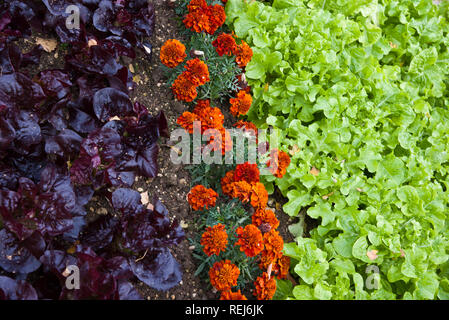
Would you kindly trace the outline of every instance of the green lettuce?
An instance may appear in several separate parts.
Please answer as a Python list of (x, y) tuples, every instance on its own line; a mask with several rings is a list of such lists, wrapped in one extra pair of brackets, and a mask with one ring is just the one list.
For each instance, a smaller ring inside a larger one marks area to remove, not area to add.
[(293, 218), (302, 210), (319, 223), (307, 239), (297, 233), (295, 242), (284, 245), (285, 253), (293, 259), (292, 271), (299, 281), (295, 288), (284, 281), (278, 281), (279, 291), (275, 297), (284, 299), (449, 299), (449, 293), (449, 98), (449, 43), (448, 2), (434, 3), (430, 0), (309, 0), (274, 0), (272, 5), (256, 1), (228, 0), (226, 8), (228, 25), (253, 48), (254, 55), (245, 72), (253, 90), (254, 102), (247, 116), (261, 128), (274, 127), (281, 130), (281, 149), (287, 150), (299, 147), (283, 179), (267, 180), (266, 184), (274, 183), (288, 200), (282, 209)]

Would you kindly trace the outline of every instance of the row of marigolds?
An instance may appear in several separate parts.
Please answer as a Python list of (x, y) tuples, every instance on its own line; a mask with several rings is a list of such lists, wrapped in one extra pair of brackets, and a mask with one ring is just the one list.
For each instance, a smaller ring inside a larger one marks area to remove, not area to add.
[[(247, 299), (244, 294), (249, 289), (248, 284), (254, 284), (253, 292), (257, 299), (271, 299), (276, 291), (276, 277), (285, 278), (288, 273), (290, 261), (282, 252), (284, 242), (278, 231), (279, 222), (273, 211), (267, 208), (268, 192), (261, 182), (258, 164), (245, 163), (232, 165), (199, 165), (191, 171), (193, 181), (202, 181), (193, 187), (188, 195), (189, 204), (199, 215), (199, 227), (205, 230), (195, 243), (202, 249), (196, 252), (195, 256), (201, 263), (196, 274), (207, 274), (207, 278), (212, 286), (221, 293), (220, 299), (233, 300)], [(224, 125), (224, 116), (219, 108), (211, 106), (211, 101), (230, 102), (229, 112), (236, 117), (244, 116), (251, 107), (252, 99), (249, 88), (245, 82), (245, 68), (252, 56), (252, 50), (244, 41), (240, 41), (223, 26), (226, 19), (224, 8), (219, 4), (210, 5), (204, 0), (193, 0), (188, 3), (184, 0), (179, 3), (178, 9), (182, 12), (184, 24), (191, 38), (187, 46), (175, 39), (168, 40), (161, 49), (160, 56), (161, 62), (166, 68), (168, 78), (167, 82), (171, 87), (174, 97), (191, 105), (193, 111), (186, 111), (178, 118), (177, 123), (192, 135), (195, 121), (201, 121), (201, 134), (210, 128), (220, 131), (221, 139), (213, 135), (202, 148), (208, 145), (211, 150), (221, 150), (222, 154), (234, 151), (231, 137)], [(285, 152), (275, 149), (269, 154), (267, 163), (259, 164), (265, 166), (278, 178), (282, 178), (290, 162), (290, 158)], [(250, 134), (256, 134), (258, 128), (252, 123), (240, 119), (233, 125)], [(186, 61), (187, 55), (186, 50), (192, 58)]]
[[(278, 231), (279, 221), (272, 210), (267, 208), (268, 194), (264, 186), (259, 180), (259, 170), (256, 164), (245, 163), (236, 165), (235, 170), (228, 171), (221, 180), (221, 192), (228, 197), (237, 199), (243, 203), (248, 203), (252, 208), (251, 223), (243, 226), (231, 226), (230, 230), (226, 230), (225, 224), (219, 223), (212, 226), (208, 226), (202, 235), (200, 243), (203, 249), (204, 254), (209, 257), (213, 255), (219, 256), (228, 250), (232, 251), (233, 247), (237, 247), (248, 258), (254, 258), (250, 260), (242, 259), (247, 264), (257, 264), (261, 272), (252, 272), (256, 274), (261, 273), (254, 282), (255, 289), (254, 294), (258, 300), (267, 300), (272, 298), (276, 289), (276, 283), (274, 275), (282, 279), (286, 277), (290, 264), (290, 259), (282, 254), (284, 242)], [(240, 273), (239, 268), (229, 260), (225, 259), (215, 262), (209, 271), (210, 282), (221, 294), (221, 299), (247, 299), (240, 291), (232, 292), (232, 288), (236, 286)], [(199, 214), (209, 214), (207, 210), (215, 206), (219, 196), (217, 192), (202, 185), (196, 185), (188, 195), (188, 201), (193, 210), (206, 211)], [(229, 256), (239, 258), (235, 252), (230, 252)], [(244, 210), (247, 215), (249, 210)], [(285, 170), (279, 167), (279, 171)]]

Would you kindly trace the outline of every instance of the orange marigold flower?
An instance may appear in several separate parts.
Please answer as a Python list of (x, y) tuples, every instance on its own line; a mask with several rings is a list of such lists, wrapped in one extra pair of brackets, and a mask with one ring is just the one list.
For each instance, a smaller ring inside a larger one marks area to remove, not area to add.
[(226, 20), (226, 16), (225, 12), (224, 7), (218, 4), (214, 4), (216, 5), (209, 7), (210, 25), (209, 30), (206, 31), (210, 34), (214, 34), (216, 30), (222, 26)]
[(209, 108), (211, 107), (209, 99), (202, 99), (197, 101), (194, 110), (194, 114), (195, 112), (198, 116), (199, 115)]
[(229, 34), (223, 33), (217, 37), (212, 43), (212, 45), (216, 48), (216, 52), (221, 56), (226, 55), (231, 56), (235, 50), (236, 50), (237, 46), (235, 39)]
[(286, 278), (289, 271), (290, 265), (290, 258), (284, 255), (277, 261), (275, 268), (273, 268), (274, 273), (278, 276), (277, 277), (281, 279), (285, 279)]
[(235, 52), (236, 57), (235, 60), (239, 67), (242, 68), (246, 66), (251, 60), (253, 55), (253, 52), (249, 45), (244, 41), (242, 41), (242, 43), (236, 47)]
[(279, 220), (277, 219), (275, 214), (272, 210), (266, 209), (260, 209), (255, 211), (255, 212), (252, 216), (252, 223), (258, 227), (264, 224), (268, 224), (270, 226), (270, 230), (278, 228), (279, 224)]
[(276, 282), (273, 276), (271, 279), (265, 271), (262, 276), (257, 278), (254, 284), (255, 287), (254, 294), (258, 300), (271, 300), (276, 290)]
[(202, 131), (209, 129), (215, 129), (219, 130), (223, 127), (224, 117), (220, 109), (216, 107), (210, 107), (210, 100), (198, 100), (198, 101), (193, 111), (193, 113), (197, 115), (201, 122)]
[(244, 181), (236, 181), (238, 182), (233, 182), (231, 185), (232, 190), (231, 191), (231, 197), (233, 198), (237, 198), (244, 203), (245, 203), (249, 201), (252, 193), (252, 188), (250, 184), (248, 182)]
[(160, 58), (162, 63), (166, 66), (170, 68), (174, 68), (182, 62), (183, 62), (187, 55), (185, 51), (186, 49), (184, 45), (179, 41), (175, 39), (168, 39), (164, 44), (161, 49), (160, 54)]
[(251, 122), (244, 121), (242, 120), (238, 120), (234, 125), (234, 127), (241, 129), (243, 129), (243, 134), (245, 134), (248, 138), (249, 139), (255, 139), (256, 144), (258, 144), (258, 130), (256, 126)]
[(270, 263), (271, 265), (271, 272), (279, 278), (281, 279), (285, 279), (289, 271), (290, 265), (290, 258), (286, 256), (282, 255), (281, 257), (274, 260), (275, 261), (271, 260), (271, 257), (267, 256), (266, 257), (266, 252), (262, 251), (261, 258), (259, 265), (259, 266), (261, 270), (266, 271), (270, 268)]
[(216, 202), (218, 195), (213, 189), (209, 189), (201, 185), (197, 185), (191, 189), (188, 195), (188, 201), (193, 210), (202, 210), (205, 208), (214, 207)]
[(251, 204), (256, 210), (261, 209), (265, 209), (267, 205), (268, 199), (268, 193), (266, 189), (262, 183), (258, 182), (252, 185), (251, 200)]
[(283, 254), (282, 252), (284, 244), (283, 238), (279, 235), (278, 231), (273, 229), (263, 235), (264, 243), (264, 249), (261, 256), (265, 259), (267, 265), (276, 262), (277, 259), (281, 258)]
[(228, 152), (233, 150), (233, 141), (231, 135), (228, 130), (224, 128), (221, 128), (219, 129), (222, 135), (222, 141), (224, 141), (224, 143), (222, 143), (222, 153), (223, 155)]
[(225, 227), (223, 224), (220, 223), (214, 226), (206, 228), (206, 230), (203, 234), (200, 242), (203, 247), (203, 250), (206, 255), (210, 256), (214, 254), (218, 256), (222, 250), (224, 252), (228, 243), (228, 236), (226, 232)]
[(238, 128), (242, 128), (246, 131), (244, 132), (249, 132), (250, 134), (255, 135), (259, 131), (254, 123), (242, 120), (238, 120), (234, 125), (234, 127)]
[(225, 261), (215, 262), (214, 265), (209, 269), (209, 274), (211, 285), (215, 287), (219, 291), (229, 291), (232, 287), (237, 285), (237, 280), (239, 276), (240, 272), (239, 268), (236, 265), (232, 264), (230, 260), (223, 260)]
[(281, 178), (285, 175), (287, 168), (290, 164), (291, 160), (287, 153), (283, 151), (277, 150), (279, 149), (275, 149), (271, 151), (270, 155), (270, 159), (266, 164), (270, 172), (275, 176), (279, 178)]
[(190, 12), (186, 15), (184, 20), (183, 21), (184, 25), (185, 23), (186, 28), (191, 29), (196, 32), (199, 33), (203, 31), (209, 31), (211, 28), (209, 11), (207, 7), (206, 9), (201, 8), (197, 8), (197, 9)]
[(231, 150), (232, 150), (233, 144), (232, 138), (229, 132), (229, 131), (222, 127), (217, 127), (219, 128), (214, 128), (219, 131), (220, 135), (211, 136), (209, 143), (214, 151), (221, 150), (222, 154), (223, 155)]
[(190, 102), (194, 100), (197, 96), (197, 88), (189, 79), (185, 77), (184, 72), (177, 77), (177, 78), (172, 85), (172, 91), (176, 99), (181, 101)]
[(223, 25), (226, 19), (225, 11), (223, 6), (216, 4), (213, 6), (208, 6), (204, 0), (192, 0), (188, 6), (189, 13), (185, 17), (183, 21), (186, 27), (198, 33), (205, 31), (209, 34), (213, 34), (217, 29)]
[(208, 6), (206, 0), (191, 0), (188, 6), (187, 7), (189, 12), (192, 12), (198, 9), (206, 9)]
[(185, 67), (186, 71), (184, 72), (186, 77), (194, 84), (198, 86), (203, 85), (210, 80), (208, 66), (201, 60), (197, 58), (190, 60), (186, 63)]
[(237, 228), (236, 232), (238, 236), (238, 240), (234, 245), (240, 245), (240, 250), (244, 252), (249, 257), (253, 257), (260, 253), (264, 249), (263, 242), (263, 237), (261, 231), (254, 225), (251, 224), (244, 227), (246, 228), (241, 227)]
[(257, 164), (250, 164), (249, 162), (245, 162), (245, 163), (237, 165), (235, 170), (234, 179), (236, 181), (245, 181), (251, 184), (254, 183), (259, 182), (260, 178), (260, 173)]
[(230, 109), (231, 114), (237, 117), (241, 115), (245, 115), (247, 113), (251, 106), (252, 102), (252, 98), (250, 94), (243, 90), (242, 90), (238, 93), (236, 98), (231, 98), (230, 101), (231, 106)]
[(193, 113), (189, 112), (185, 112), (180, 116), (178, 117), (177, 122), (177, 123), (191, 134), (193, 133), (193, 123), (198, 120), (196, 115)]
[(236, 292), (228, 291), (224, 291), (221, 293), (220, 300), (247, 300), (247, 298), (242, 294), (240, 290), (239, 290)]
[(223, 178), (221, 180), (221, 185), (223, 193), (224, 194), (229, 196), (232, 197), (232, 193), (233, 189), (232, 183), (234, 182), (234, 171), (232, 170), (228, 172), (227, 172)]

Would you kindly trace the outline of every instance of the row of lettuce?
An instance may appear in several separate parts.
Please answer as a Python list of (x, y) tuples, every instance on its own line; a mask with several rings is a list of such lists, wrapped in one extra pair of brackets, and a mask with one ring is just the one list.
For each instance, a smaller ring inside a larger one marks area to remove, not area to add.
[[(289, 299), (449, 299), (449, 194), (449, 154), (448, 127), (444, 124), (449, 120), (447, 78), (449, 71), (448, 2), (427, 0), (363, 1), (275, 0), (270, 4), (257, 1), (229, 0), (226, 9), (229, 27), (250, 45), (255, 55), (245, 69), (255, 100), (247, 116), (260, 128), (272, 126), (283, 132), (281, 146), (292, 153), (292, 163), (283, 179), (268, 178), (264, 180), (270, 191), (275, 185), (289, 201), (282, 208), (289, 215), (300, 219), (294, 226), (295, 242), (284, 245), (284, 253), (292, 259), (292, 268), (297, 284), (286, 281), (278, 281), (279, 298)], [(317, 221), (317, 226), (306, 238), (303, 228), (304, 214)]]
[[(286, 277), (290, 266), (290, 259), (283, 254), (283, 239), (277, 230), (279, 222), (273, 210), (268, 208), (268, 192), (260, 180), (259, 166), (266, 166), (271, 173), (280, 177), (284, 175), (290, 159), (285, 153), (276, 149), (267, 155), (267, 163), (236, 163), (234, 159), (231, 164), (196, 164), (190, 169), (193, 185), (187, 198), (197, 221), (198, 236), (190, 240), (195, 248), (194, 255), (198, 262), (197, 274), (204, 280), (208, 287), (219, 291), (221, 300), (246, 300), (251, 291), (256, 299), (271, 300), (276, 290), (276, 278), (282, 279)], [(190, 135), (194, 134), (196, 122), (198, 131), (202, 136), (212, 129), (216, 132), (201, 145), (193, 148), (192, 153), (217, 152), (225, 157), (236, 150), (229, 131), (225, 126), (225, 117), (220, 108), (212, 106), (217, 103), (228, 108), (233, 117), (240, 118), (233, 126), (241, 129), (244, 133), (256, 138), (257, 129), (253, 123), (244, 121), (241, 117), (246, 115), (253, 102), (250, 89), (245, 82), (245, 67), (254, 55), (248, 44), (226, 30), (224, 2), (218, 1), (193, 0), (178, 2), (177, 12), (182, 18), (184, 33), (188, 39), (183, 43), (176, 39), (168, 39), (161, 49), (160, 58), (167, 75), (167, 83), (171, 88), (175, 98), (186, 103), (191, 111), (184, 111), (176, 121)]]

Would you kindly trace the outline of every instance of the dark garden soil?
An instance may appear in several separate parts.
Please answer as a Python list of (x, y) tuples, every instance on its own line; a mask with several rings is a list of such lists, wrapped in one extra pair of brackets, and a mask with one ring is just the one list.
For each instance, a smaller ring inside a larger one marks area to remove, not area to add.
[[(176, 120), (181, 113), (186, 110), (186, 106), (174, 99), (170, 89), (165, 84), (165, 79), (160, 67), (159, 56), (160, 48), (167, 39), (183, 39), (178, 31), (178, 22), (174, 10), (169, 4), (170, 0), (153, 0), (155, 7), (156, 24), (153, 36), (149, 40), (153, 47), (153, 53), (151, 59), (139, 51), (137, 59), (125, 59), (121, 62), (131, 70), (137, 85), (131, 96), (133, 101), (137, 100), (148, 107), (151, 114), (155, 115), (161, 111), (165, 113), (169, 126), (169, 130), (176, 128)], [(188, 173), (182, 165), (173, 165), (170, 160), (170, 147), (164, 137), (161, 142), (159, 158), (159, 172), (155, 178), (149, 180), (139, 176), (133, 188), (141, 193), (148, 193), (150, 201), (156, 195), (168, 209), (172, 218), (178, 219), (185, 231), (187, 238), (191, 238), (199, 231), (195, 229), (195, 214), (191, 212), (186, 198), (191, 186), (191, 181)], [(218, 294), (207, 289), (207, 285), (194, 275), (196, 268), (196, 263), (192, 255), (193, 248), (188, 240), (184, 240), (179, 246), (172, 249), (175, 257), (180, 264), (183, 271), (183, 279), (179, 285), (165, 292), (157, 291), (136, 280), (136, 286), (144, 298), (149, 300), (200, 299), (218, 299)], [(51, 52), (42, 54), (40, 65), (36, 69), (42, 70), (65, 67), (63, 58), (67, 50), (59, 42), (57, 48)], [(287, 227), (292, 222), (287, 215), (281, 212), (282, 198), (277, 195), (268, 201), (270, 206), (275, 211), (280, 222), (279, 230), (286, 243), (292, 239)], [(96, 219), (98, 215), (103, 215), (113, 210), (107, 201), (98, 197), (94, 197), (87, 207), (88, 213), (88, 219)], [(48, 38), (48, 35), (35, 35), (30, 39), (21, 40), (20, 45), (23, 52), (27, 51), (36, 43), (36, 37)], [(223, 110), (225, 117), (230, 115)], [(30, 70), (31, 74), (35, 74), (34, 70)]]

